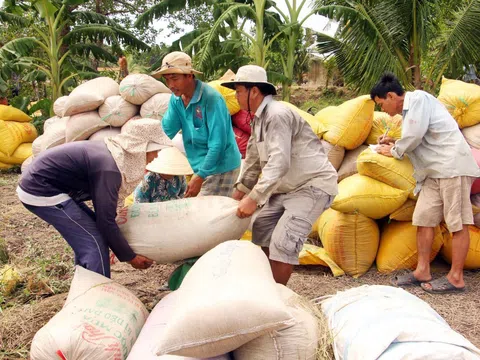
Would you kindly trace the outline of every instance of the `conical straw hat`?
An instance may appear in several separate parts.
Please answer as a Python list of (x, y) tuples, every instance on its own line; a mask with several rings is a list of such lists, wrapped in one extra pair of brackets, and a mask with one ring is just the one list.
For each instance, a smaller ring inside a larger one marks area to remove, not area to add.
[(170, 175), (190, 175), (194, 173), (185, 155), (182, 154), (180, 150), (175, 147), (170, 147), (160, 151), (157, 157), (145, 167), (149, 171), (161, 174)]

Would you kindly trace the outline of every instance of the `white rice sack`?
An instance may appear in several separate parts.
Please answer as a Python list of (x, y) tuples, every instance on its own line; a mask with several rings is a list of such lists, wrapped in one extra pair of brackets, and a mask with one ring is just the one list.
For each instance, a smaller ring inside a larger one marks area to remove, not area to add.
[(57, 99), (54, 103), (53, 108), (55, 115), (60, 118), (64, 116), (65, 108), (68, 98), (68, 96), (62, 96), (58, 98)]
[(388, 286), (374, 285), (370, 286), (366, 285), (339, 292), (322, 303), (322, 309), (327, 317), (330, 328), (333, 335), (335, 359), (353, 360), (360, 359), (433, 359), (438, 360), (461, 359), (479, 359), (480, 351), (464, 337), (450, 328), (443, 318), (425, 302), (413, 295), (402, 289)]
[(141, 106), (140, 114), (142, 118), (149, 118), (161, 120), (168, 108), (169, 102), (170, 102), (171, 94), (161, 93), (153, 96), (148, 100)]
[(262, 335), (294, 325), (295, 321), (287, 307), (279, 297), (268, 259), (259, 247), (247, 241), (232, 240), (219, 245), (200, 258), (186, 275), (177, 293), (176, 307), (172, 310), (171, 319), (160, 335), (152, 339), (154, 352), (158, 355), (166, 354), (204, 358), (225, 354)]
[(120, 86), (120, 95), (127, 101), (133, 104), (141, 105), (149, 99), (154, 95), (160, 93), (172, 93), (163, 83), (148, 75), (144, 74), (131, 74), (126, 77), (121, 81)]
[(41, 151), (66, 143), (66, 128), (69, 117), (64, 117), (50, 124), (42, 136), (41, 147)]
[(99, 114), (103, 121), (110, 125), (114, 127), (120, 127), (126, 123), (127, 121), (138, 113), (138, 106), (130, 103), (122, 98), (120, 95), (115, 95), (107, 98), (104, 103), (100, 106), (99, 110)]
[(68, 97), (68, 98), (65, 104), (64, 116), (69, 116), (98, 109), (99, 106), (102, 105), (107, 98), (119, 94), (119, 86), (113, 79), (106, 77), (99, 77), (82, 84), (75, 88)]
[(67, 121), (66, 130), (66, 143), (70, 142), (84, 140), (88, 139), (90, 136), (99, 130), (109, 126), (109, 125), (102, 120), (99, 115), (97, 111), (92, 111), (83, 113), (71, 116)]
[(45, 137), (46, 136), (42, 135), (38, 137), (32, 142), (32, 156), (34, 157), (38, 156), (39, 153), (44, 150), (43, 141), (44, 143)]
[(90, 136), (88, 140), (95, 141), (103, 141), (105, 138), (117, 135), (121, 133), (121, 128), (110, 127), (106, 127), (96, 132), (92, 135)]
[(28, 167), (32, 162), (34, 158), (34, 156), (33, 155), (24, 160), (21, 166), (21, 173), (23, 174), (26, 170)]
[(288, 288), (281, 284), (277, 284), (277, 288), (279, 296), (288, 307), (296, 321), (295, 325), (282, 330), (275, 331), (261, 336), (245, 344), (234, 351), (234, 356), (235, 360), (273, 360), (292, 359), (315, 360), (317, 350), (319, 335), (319, 328), (317, 319), (313, 313), (308, 307), (302, 304), (300, 296)]
[(61, 120), (63, 118), (56, 116), (50, 118), (46, 120), (45, 121), (43, 127), (43, 131), (46, 132), (49, 127), (56, 122)]
[(118, 214), (117, 221), (120, 229), (134, 252), (147, 257), (159, 263), (170, 263), (180, 260), (202, 255), (222, 242), (233, 239), (239, 239), (246, 230), (250, 222), (249, 218), (241, 219), (236, 216), (238, 202), (232, 198), (219, 196), (206, 196), (202, 197), (189, 198), (165, 202), (147, 203), (136, 203), (127, 208), (122, 209)]
[[(159, 303), (155, 307), (150, 314), (129, 355), (127, 360), (201, 360), (197, 358), (170, 355), (156, 356), (152, 350), (155, 342), (155, 339), (162, 335), (164, 330), (170, 322), (177, 308), (180, 292), (174, 291), (163, 297)], [(216, 357), (207, 359), (209, 360), (231, 360), (228, 354)]]
[(32, 342), (30, 356), (31, 360), (48, 360), (57, 359), (80, 360), (121, 360), (126, 359), (138, 335), (148, 316), (148, 313), (141, 301), (126, 288), (103, 276), (77, 266), (68, 297), (64, 306), (48, 323), (37, 332)]

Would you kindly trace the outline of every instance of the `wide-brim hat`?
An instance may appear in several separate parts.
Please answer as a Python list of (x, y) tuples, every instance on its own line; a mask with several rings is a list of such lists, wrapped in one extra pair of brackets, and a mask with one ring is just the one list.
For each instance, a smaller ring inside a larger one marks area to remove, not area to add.
[(223, 82), (220, 84), (223, 86), (235, 90), (235, 85), (244, 85), (248, 84), (253, 85), (262, 85), (269, 90), (269, 93), (276, 96), (277, 92), (275, 86), (267, 80), (267, 74), (264, 68), (256, 65), (246, 65), (239, 68), (235, 77), (233, 81)]
[(182, 154), (180, 150), (175, 147), (169, 147), (159, 152), (158, 156), (151, 162), (145, 167), (149, 171), (161, 174), (170, 175), (190, 175), (194, 173), (194, 172), (190, 165), (186, 156)]
[(153, 78), (158, 78), (163, 75), (172, 74), (202, 74), (202, 72), (195, 70), (192, 66), (192, 61), (191, 57), (187, 54), (179, 51), (174, 52), (170, 53), (163, 58), (161, 67), (152, 73)]

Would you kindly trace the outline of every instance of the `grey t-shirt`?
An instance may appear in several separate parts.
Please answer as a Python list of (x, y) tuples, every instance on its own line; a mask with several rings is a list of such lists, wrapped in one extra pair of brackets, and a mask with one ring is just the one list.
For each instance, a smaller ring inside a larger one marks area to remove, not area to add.
[(44, 151), (35, 159), (22, 176), (19, 186), (23, 191), (33, 196), (50, 197), (62, 194), (67, 194), (76, 202), (92, 200), (96, 216), (97, 227), (109, 246), (120, 261), (128, 261), (133, 259), (135, 255), (120, 230), (115, 220), (118, 199), (118, 195), (122, 180), (121, 174), (111, 154), (103, 142), (85, 141), (80, 141), (63, 145)]

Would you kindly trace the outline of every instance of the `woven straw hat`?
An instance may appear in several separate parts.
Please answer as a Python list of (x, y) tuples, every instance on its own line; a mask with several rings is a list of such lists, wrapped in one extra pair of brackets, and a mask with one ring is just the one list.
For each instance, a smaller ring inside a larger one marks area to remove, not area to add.
[(179, 51), (175, 51), (165, 56), (162, 61), (162, 66), (151, 74), (154, 78), (158, 78), (163, 75), (170, 74), (203, 74), (192, 67), (192, 61), (191, 57), (187, 54)]
[(161, 174), (170, 175), (190, 175), (194, 173), (185, 155), (182, 154), (180, 150), (175, 147), (171, 147), (161, 150), (157, 157), (145, 167), (149, 171)]

